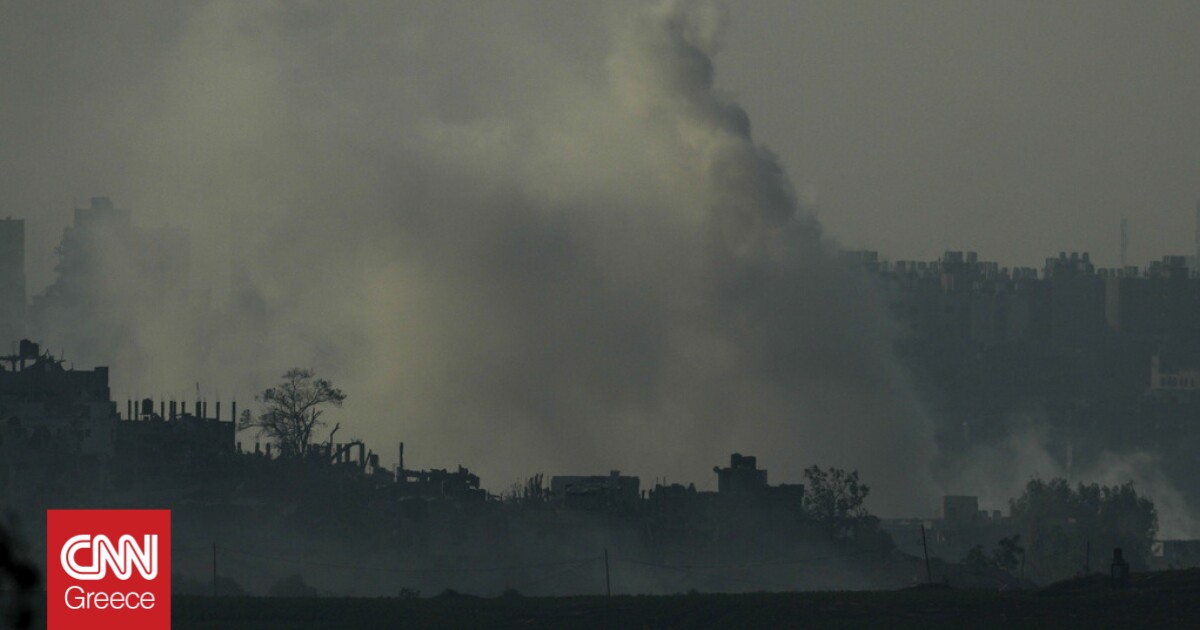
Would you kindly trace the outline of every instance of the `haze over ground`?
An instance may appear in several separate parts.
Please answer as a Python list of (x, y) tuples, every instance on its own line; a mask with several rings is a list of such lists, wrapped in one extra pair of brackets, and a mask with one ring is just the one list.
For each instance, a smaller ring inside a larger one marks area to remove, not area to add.
[[(1102, 264), (1116, 264), (1117, 223), (1123, 215), (1132, 220), (1131, 260), (1190, 250), (1194, 200), (1200, 190), (1200, 87), (1196, 5), (780, 3), (746, 5), (501, 3), (415, 4), (379, 7), (212, 2), (187, 6), (1, 5), (0, 184), (8, 214), (27, 218), (31, 294), (52, 280), (53, 250), (73, 208), (106, 193), (144, 224), (181, 225), (192, 233), (196, 287), (209, 301), (196, 311), (140, 310), (145, 332), (113, 365), (114, 397), (170, 392), (189, 398), (198, 379), (209, 396), (247, 398), (292, 365), (311, 365), (346, 389), (345, 431), (389, 453), (398, 439), (409, 443), (409, 466), (470, 465), (494, 491), (532, 472), (593, 472), (616, 468), (643, 476), (705, 483), (730, 450), (756, 453), (775, 481), (793, 480), (812, 462), (861, 469), (883, 506), (910, 513), (914, 501), (931, 505), (929, 421), (890, 356), (888, 323), (871, 314), (875, 298), (836, 266), (805, 205), (844, 246), (877, 248), (893, 258), (934, 258), (946, 248), (973, 249), (1008, 264), (1034, 265), (1059, 249), (1089, 249)], [(112, 278), (124, 293), (137, 295), (136, 278)]]

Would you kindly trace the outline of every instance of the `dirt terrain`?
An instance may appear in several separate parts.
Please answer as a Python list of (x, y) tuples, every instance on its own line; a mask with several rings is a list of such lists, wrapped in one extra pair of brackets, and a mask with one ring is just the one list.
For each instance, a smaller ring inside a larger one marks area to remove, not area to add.
[(1025, 628), (1096, 627), (1119, 628), (1200, 627), (1200, 569), (1134, 575), (1130, 586), (1115, 590), (1104, 575), (1081, 578), (1039, 589), (1007, 592), (940, 588), (915, 588), (897, 591), (724, 594), (548, 598), (501, 597), (492, 599), (450, 594), (424, 599), (382, 599), (322, 598), (300, 599), (175, 597), (174, 628), (457, 628), (734, 628), (783, 627), (857, 628)]

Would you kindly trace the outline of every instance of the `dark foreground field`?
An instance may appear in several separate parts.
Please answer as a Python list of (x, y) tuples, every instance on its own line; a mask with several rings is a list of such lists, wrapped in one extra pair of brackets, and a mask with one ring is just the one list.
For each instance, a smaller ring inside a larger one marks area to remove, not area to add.
[(832, 592), (634, 596), (554, 598), (507, 598), (487, 599), (459, 596), (418, 599), (372, 599), (326, 598), (296, 599), (175, 597), (174, 628), (276, 628), (280, 629), (357, 628), (753, 628), (803, 627), (861, 628), (1016, 628), (1104, 627), (1115, 628), (1200, 627), (1200, 570), (1137, 575), (1131, 587), (1114, 591), (1102, 577), (1081, 579), (1038, 590), (1002, 593), (951, 589), (916, 589), (882, 592)]

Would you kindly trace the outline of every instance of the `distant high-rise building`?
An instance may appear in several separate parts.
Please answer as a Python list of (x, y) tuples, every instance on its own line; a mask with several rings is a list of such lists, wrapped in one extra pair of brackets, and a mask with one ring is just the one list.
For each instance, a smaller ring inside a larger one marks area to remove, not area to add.
[(1194, 239), (1195, 250), (1194, 255), (1198, 258), (1200, 258), (1200, 202), (1198, 200), (1196, 210), (1196, 221)]
[[(146, 309), (152, 304), (157, 312), (179, 302), (187, 286), (189, 245), (186, 234), (174, 229), (140, 227), (132, 223), (129, 210), (118, 207), (107, 197), (93, 197), (88, 208), (75, 208), (73, 224), (65, 228), (59, 245), (55, 280), (45, 291), (33, 296), (29, 311), (29, 329), (37, 339), (69, 352), (72, 360), (87, 364), (106, 365), (117, 361), (121, 352), (133, 353)], [(125, 364), (129, 365), (131, 358), (125, 355)]]
[(1196, 207), (1195, 223), (1194, 242), (1194, 250), (1191, 255), (1186, 257), (1186, 264), (1189, 274), (1193, 277), (1200, 277), (1200, 201), (1198, 201)]
[(24, 336), (24, 329), (26, 298), (26, 284), (24, 264), (25, 258), (25, 241), (24, 220), (7, 218), (0, 221), (0, 345), (0, 349), (7, 349), (11, 344)]

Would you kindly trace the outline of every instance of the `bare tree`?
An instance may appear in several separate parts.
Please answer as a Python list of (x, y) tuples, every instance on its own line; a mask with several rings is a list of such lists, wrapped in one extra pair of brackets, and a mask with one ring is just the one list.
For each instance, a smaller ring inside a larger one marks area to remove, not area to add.
[(278, 441), (282, 455), (302, 455), (306, 452), (314, 431), (326, 425), (320, 419), (326, 405), (341, 407), (346, 395), (328, 380), (316, 378), (312, 369), (293, 368), (286, 372), (281, 383), (256, 396), (256, 400), (264, 405), (264, 409), (256, 418), (247, 413), (243, 415), (240, 429), (258, 428), (260, 432)]

